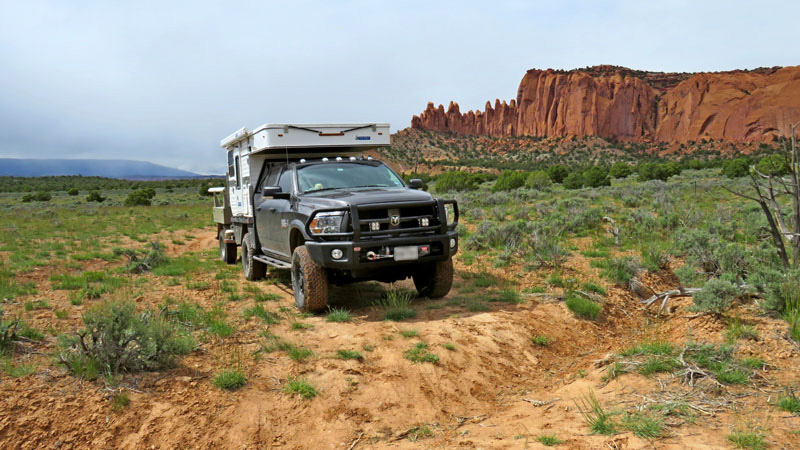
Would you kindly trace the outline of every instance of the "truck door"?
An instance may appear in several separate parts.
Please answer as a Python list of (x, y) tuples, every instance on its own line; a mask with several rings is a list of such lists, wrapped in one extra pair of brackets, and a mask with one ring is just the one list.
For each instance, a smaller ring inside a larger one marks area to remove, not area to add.
[(283, 230), (278, 217), (278, 210), (286, 200), (275, 199), (271, 197), (262, 197), (262, 190), (264, 186), (277, 186), (279, 176), (281, 173), (281, 167), (272, 168), (254, 196), (255, 214), (255, 221), (259, 239), (262, 247), (262, 251), (277, 254), (285, 254), (278, 248), (279, 236)]
[[(291, 199), (281, 199), (276, 201), (276, 210), (274, 216), (275, 229), (280, 230), (276, 235), (276, 249), (282, 254), (290, 257), (289, 226), (291, 219)], [(296, 194), (294, 190), (294, 170), (288, 167), (282, 171), (277, 184), (282, 188), (282, 192), (289, 193), (292, 197)]]

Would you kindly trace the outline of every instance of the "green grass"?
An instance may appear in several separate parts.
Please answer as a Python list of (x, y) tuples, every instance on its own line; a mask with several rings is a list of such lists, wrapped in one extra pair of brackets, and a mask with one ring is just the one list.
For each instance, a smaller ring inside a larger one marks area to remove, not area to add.
[(287, 349), (288, 356), (293, 360), (299, 362), (303, 362), (308, 359), (314, 356), (314, 352), (310, 349), (309, 349), (292, 345)]
[(670, 343), (665, 341), (646, 341), (626, 349), (619, 353), (622, 356), (649, 355), (673, 355), (676, 351), (675, 347)]
[(564, 443), (564, 441), (559, 439), (554, 435), (542, 434), (535, 439), (540, 443), (546, 446), (555, 446), (560, 445)]
[(311, 324), (304, 323), (295, 321), (291, 323), (291, 329), (294, 330), (300, 330), (313, 328), (313, 325)]
[(55, 310), (54, 313), (57, 319), (62, 320), (68, 319), (69, 317), (69, 312), (65, 310)]
[(111, 406), (113, 410), (118, 412), (124, 409), (129, 406), (131, 401), (129, 395), (125, 392), (120, 392), (115, 394), (114, 394), (111, 400)]
[(628, 369), (622, 362), (616, 362), (612, 365), (608, 366), (607, 372), (602, 378), (603, 381), (610, 381), (617, 378), (621, 375), (628, 373)]
[(244, 310), (242, 315), (246, 318), (256, 317), (261, 319), (265, 324), (275, 324), (279, 322), (278, 318), (267, 310), (261, 305), (255, 305)]
[(554, 273), (550, 275), (548, 279), (548, 283), (556, 287), (562, 287), (562, 289), (565, 285), (565, 280), (558, 273)]
[(346, 322), (350, 322), (352, 319), (350, 312), (348, 310), (336, 308), (329, 308), (329, 311), (326, 317), (327, 322), (341, 323)]
[(489, 297), (489, 302), (515, 303), (522, 303), (523, 301), (520, 295), (519, 291), (511, 289), (502, 289), (497, 295)]
[(547, 291), (546, 287), (540, 286), (532, 286), (534, 287), (524, 288), (522, 292), (525, 293), (546, 293)]
[(726, 340), (731, 344), (740, 339), (754, 340), (758, 340), (758, 333), (755, 327), (745, 323), (738, 319), (734, 319), (729, 323), (726, 335)]
[(495, 286), (497, 282), (496, 278), (489, 274), (485, 273), (481, 273), (476, 276), (473, 279), (472, 283), (474, 287), (481, 288), (485, 288)]
[(415, 337), (419, 335), (418, 331), (409, 329), (410, 330), (401, 330), (400, 334), (404, 337), (407, 338)]
[(438, 363), (439, 357), (435, 354), (431, 353), (427, 351), (428, 347), (426, 343), (422, 342), (418, 342), (412, 347), (404, 353), (404, 357), (409, 360), (415, 363), (419, 363), (428, 362), (434, 364)]
[(200, 281), (196, 281), (194, 282), (189, 282), (185, 285), (187, 289), (196, 290), (201, 291), (210, 289), (211, 285), (211, 283), (210, 282)]
[(283, 392), (293, 395), (297, 395), (307, 399), (312, 399), (318, 395), (317, 389), (304, 378), (299, 378), (289, 377), (283, 389)]
[(357, 351), (340, 349), (341, 350), (337, 350), (337, 356), (339, 359), (350, 360), (363, 360), (363, 355)]
[(208, 321), (208, 325), (207, 330), (209, 333), (217, 336), (223, 338), (229, 337), (234, 334), (235, 330), (233, 326), (229, 324), (223, 319), (212, 319)]
[(282, 297), (278, 294), (272, 293), (260, 293), (253, 296), (253, 300), (256, 302), (275, 301), (282, 299), (280, 298)]
[(440, 345), (448, 351), (453, 351), (453, 352), (457, 351), (457, 349), (455, 345), (451, 343), (444, 343)]
[(246, 376), (241, 370), (233, 368), (221, 370), (214, 378), (212, 383), (220, 389), (229, 390), (237, 390), (245, 386), (247, 382)]
[(491, 308), (485, 301), (477, 299), (472, 299), (467, 302), (466, 307), (469, 312), (486, 312), (491, 310)]
[(582, 398), (580, 403), (575, 402), (581, 415), (593, 434), (609, 435), (613, 435), (617, 433), (617, 426), (610, 413), (601, 406), (594, 393), (590, 391), (587, 397)]
[(679, 367), (679, 363), (674, 359), (669, 357), (655, 356), (650, 356), (639, 366), (638, 371), (641, 375), (649, 376), (658, 373), (668, 373), (673, 371)]
[(594, 302), (578, 295), (570, 292), (565, 302), (568, 309), (578, 318), (595, 320), (598, 316), (602, 308), (601, 306)]
[[(728, 345), (721, 344), (717, 346), (710, 344), (688, 344), (685, 350), (685, 359), (712, 373), (720, 382), (733, 385), (744, 385), (749, 384), (753, 369), (746, 364), (741, 360), (737, 360), (733, 355), (733, 347)], [(755, 363), (751, 362), (749, 364), (753, 365)]]
[(620, 422), (621, 427), (634, 433), (638, 437), (646, 439), (657, 439), (663, 436), (665, 429), (665, 425), (662, 418), (654, 414), (636, 411), (627, 413), (623, 416)]
[(776, 404), (777, 407), (782, 410), (794, 414), (800, 414), (800, 400), (794, 394), (790, 394), (792, 395), (784, 396), (779, 398)]
[(413, 318), (417, 316), (417, 311), (411, 307), (412, 300), (416, 297), (416, 292), (408, 289), (393, 287), (384, 291), (381, 297), (373, 304), (377, 307), (384, 309), (384, 320), (393, 321), (401, 321)]
[(590, 281), (591, 282), (584, 282), (581, 286), (582, 290), (589, 292), (593, 292), (604, 296), (608, 293), (605, 288), (598, 284)]
[(19, 378), (27, 376), (35, 372), (35, 366), (32, 364), (14, 364), (10, 356), (6, 356), (0, 351), (0, 371), (13, 378)]
[(30, 311), (46, 309), (50, 309), (51, 307), (47, 301), (43, 300), (36, 300), (34, 301), (29, 301), (25, 302), (24, 307), (25, 311)]
[(737, 431), (728, 435), (728, 441), (732, 443), (737, 448), (751, 450), (763, 450), (768, 447), (763, 434), (753, 431)]
[(537, 336), (532, 336), (530, 339), (533, 344), (540, 346), (547, 346), (552, 343), (554, 339), (547, 336), (541, 335), (535, 335)]
[(428, 426), (419, 426), (419, 427), (415, 427), (407, 431), (406, 435), (411, 442), (416, 442), (422, 439), (433, 437), (433, 433)]

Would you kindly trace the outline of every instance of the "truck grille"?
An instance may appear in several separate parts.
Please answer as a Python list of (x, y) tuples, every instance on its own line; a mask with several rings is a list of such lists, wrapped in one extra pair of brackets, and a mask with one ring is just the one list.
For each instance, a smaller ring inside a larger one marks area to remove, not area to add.
[(357, 224), (355, 219), (353, 226), (357, 227), (362, 238), (379, 237), (384, 237), (388, 235), (409, 235), (434, 233), (441, 228), (436, 202), (427, 203), (395, 207), (385, 204), (375, 207), (371, 205), (362, 205), (358, 207), (357, 216)]

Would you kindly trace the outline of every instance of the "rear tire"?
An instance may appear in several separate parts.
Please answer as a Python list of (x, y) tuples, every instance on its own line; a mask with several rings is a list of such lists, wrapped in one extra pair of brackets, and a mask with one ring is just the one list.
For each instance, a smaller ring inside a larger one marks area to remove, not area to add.
[(306, 247), (303, 245), (295, 248), (292, 257), (292, 265), (291, 272), (293, 289), (297, 308), (304, 311), (311, 312), (319, 312), (326, 308), (328, 301), (328, 277), (325, 269), (316, 264), (311, 258)]
[(432, 298), (441, 298), (448, 294), (452, 286), (453, 274), (453, 267), (452, 258), (445, 260), (436, 262), (429, 265), (422, 266), (413, 276), (415, 286), (420, 295)]
[(265, 264), (252, 258), (256, 255), (254, 239), (251, 233), (244, 234), (242, 245), (242, 267), (245, 280), (254, 281), (264, 278), (266, 274), (267, 268), (266, 264)]
[(225, 243), (225, 230), (221, 230), (218, 237), (219, 241), (220, 259), (228, 264), (235, 264), (237, 259), (237, 247), (235, 243)]

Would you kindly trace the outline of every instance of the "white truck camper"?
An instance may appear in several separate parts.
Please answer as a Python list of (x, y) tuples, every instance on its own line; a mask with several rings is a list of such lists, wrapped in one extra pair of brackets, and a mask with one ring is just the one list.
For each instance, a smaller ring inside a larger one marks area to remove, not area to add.
[(265, 124), (251, 131), (243, 127), (221, 141), (219, 145), (227, 151), (228, 198), (233, 222), (241, 221), (252, 223), (253, 212), (251, 184), (255, 182), (261, 171), (270, 163), (283, 162), (305, 158), (317, 158), (356, 157), (365, 151), (390, 146), (390, 127), (388, 123), (359, 124)]

